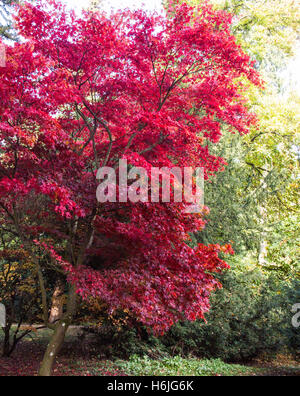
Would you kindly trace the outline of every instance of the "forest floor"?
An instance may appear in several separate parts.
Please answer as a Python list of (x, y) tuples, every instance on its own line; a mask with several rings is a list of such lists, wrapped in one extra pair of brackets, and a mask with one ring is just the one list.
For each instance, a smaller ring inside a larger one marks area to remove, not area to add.
[[(279, 356), (271, 360), (257, 360), (253, 362), (241, 365), (225, 363), (218, 359), (204, 360), (194, 358), (170, 357), (155, 360), (147, 357), (132, 356), (129, 360), (109, 360), (97, 354), (97, 349), (85, 341), (80, 340), (74, 334), (68, 336), (54, 369), (53, 376), (126, 376), (130, 375), (157, 376), (240, 376), (300, 376), (300, 363), (285, 355)], [(0, 357), (0, 376), (36, 376), (48, 339), (48, 330), (34, 332), (19, 343), (11, 358)], [(0, 331), (0, 345), (1, 343), (2, 335)]]

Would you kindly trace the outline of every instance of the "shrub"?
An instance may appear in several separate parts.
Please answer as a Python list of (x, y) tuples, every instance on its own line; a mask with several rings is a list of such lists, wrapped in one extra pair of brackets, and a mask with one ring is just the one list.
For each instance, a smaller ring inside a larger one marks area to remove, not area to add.
[(144, 327), (138, 324), (134, 328), (124, 324), (121, 328), (113, 324), (110, 320), (106, 320), (101, 327), (88, 326), (84, 329), (85, 333), (90, 335), (93, 334), (95, 342), (95, 350), (97, 350), (98, 357), (109, 359), (127, 359), (133, 355), (142, 356), (146, 355), (153, 358), (157, 358), (168, 355), (167, 348), (162, 344), (161, 340), (148, 333)]
[[(296, 328), (291, 325), (291, 319), (288, 320), (288, 325), (286, 328), (285, 334), (287, 338), (288, 343), (288, 347), (292, 354), (298, 359), (300, 359), (300, 327)], [(285, 292), (288, 298), (290, 310), (294, 304), (300, 304), (300, 280), (294, 280), (289, 287), (285, 287)], [(293, 313), (290, 313), (290, 318), (293, 316)]]
[(295, 293), (295, 285), (279, 279), (272, 275), (264, 274), (260, 269), (252, 269), (245, 272), (237, 268), (229, 271), (221, 277), (223, 288), (217, 291), (212, 298), (211, 302), (212, 308), (210, 312), (206, 317), (207, 323), (198, 321), (191, 323), (180, 323), (173, 327), (164, 338), (163, 342), (171, 353), (184, 355), (191, 354), (201, 357), (214, 358), (220, 358), (226, 361), (243, 361), (252, 359), (261, 355), (270, 355), (288, 347), (298, 345), (299, 337), (295, 337), (295, 329), (291, 330), (291, 317), (290, 310), (292, 297)]

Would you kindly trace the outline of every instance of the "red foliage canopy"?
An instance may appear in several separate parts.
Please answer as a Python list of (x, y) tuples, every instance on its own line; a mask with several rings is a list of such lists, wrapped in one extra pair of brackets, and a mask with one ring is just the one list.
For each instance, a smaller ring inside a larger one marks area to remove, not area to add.
[(171, 19), (138, 11), (121, 11), (109, 17), (101, 13), (84, 13), (80, 17), (66, 10), (59, 2), (50, 1), (34, 6), (26, 3), (19, 11), (16, 24), (23, 41), (7, 48), (7, 66), (0, 69), (0, 194), (1, 222), (24, 240), (45, 246), (52, 258), (63, 267), (83, 298), (100, 297), (111, 310), (128, 308), (137, 318), (157, 332), (167, 329), (177, 320), (202, 318), (209, 308), (209, 293), (219, 285), (212, 273), (226, 268), (227, 264), (219, 258), (219, 252), (230, 252), (232, 247), (208, 246), (190, 247), (187, 243), (190, 234), (204, 227), (202, 216), (183, 214), (184, 203), (115, 203), (97, 204), (95, 172), (100, 165), (115, 166), (119, 158), (126, 158), (129, 163), (146, 167), (181, 166), (204, 167), (206, 178), (221, 169), (226, 162), (209, 154), (208, 141), (218, 142), (224, 123), (243, 135), (254, 120), (243, 98), (243, 80), (259, 84), (259, 79), (248, 56), (241, 51), (230, 31), (231, 16), (222, 11), (215, 11), (207, 3), (195, 17), (195, 9), (182, 4)]

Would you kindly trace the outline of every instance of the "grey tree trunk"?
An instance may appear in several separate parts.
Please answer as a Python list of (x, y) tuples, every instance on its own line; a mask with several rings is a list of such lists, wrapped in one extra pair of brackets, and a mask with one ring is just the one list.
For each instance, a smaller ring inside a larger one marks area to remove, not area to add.
[(59, 277), (56, 282), (54, 292), (52, 298), (50, 313), (49, 318), (49, 323), (52, 324), (58, 321), (62, 318), (63, 314), (64, 302), (65, 295), (64, 297), (65, 285), (63, 279)]
[(67, 331), (71, 323), (76, 312), (77, 302), (77, 298), (75, 286), (71, 286), (69, 291), (68, 298), (67, 309), (62, 318), (56, 325), (52, 336), (49, 343), (41, 364), (39, 372), (39, 376), (51, 376), (53, 371), (53, 367), (57, 356), (59, 353), (64, 342)]

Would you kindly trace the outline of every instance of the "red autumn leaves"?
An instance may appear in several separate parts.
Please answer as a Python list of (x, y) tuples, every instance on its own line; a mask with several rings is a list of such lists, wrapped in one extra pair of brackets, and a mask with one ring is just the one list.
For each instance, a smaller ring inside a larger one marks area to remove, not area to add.
[(202, 318), (209, 308), (209, 294), (219, 285), (212, 273), (228, 267), (218, 253), (232, 253), (230, 246), (199, 246), (193, 248), (187, 243), (190, 233), (200, 230), (206, 225), (200, 216), (183, 214), (184, 203), (97, 204), (95, 171), (101, 166), (115, 166), (120, 157), (144, 167), (204, 167), (206, 179), (222, 168), (225, 161), (210, 154), (207, 141), (218, 142), (225, 124), (244, 134), (255, 118), (249, 112), (242, 96), (244, 79), (259, 85), (259, 78), (249, 58), (235, 42), (230, 33), (230, 18), (226, 13), (215, 11), (206, 4), (195, 19), (195, 10), (184, 5), (178, 8), (173, 18), (126, 11), (110, 16), (85, 13), (80, 17), (68, 12), (58, 3), (52, 1), (46, 7), (43, 2), (36, 6), (24, 4), (17, 17), (17, 27), (23, 38), (20, 44), (7, 48), (7, 66), (0, 69), (0, 192), (0, 220), (17, 233), (25, 233), (32, 246), (47, 246), (46, 250), (67, 273), (69, 281), (75, 284), (82, 298), (100, 297), (111, 310), (126, 309), (156, 332), (163, 332), (177, 320)]

